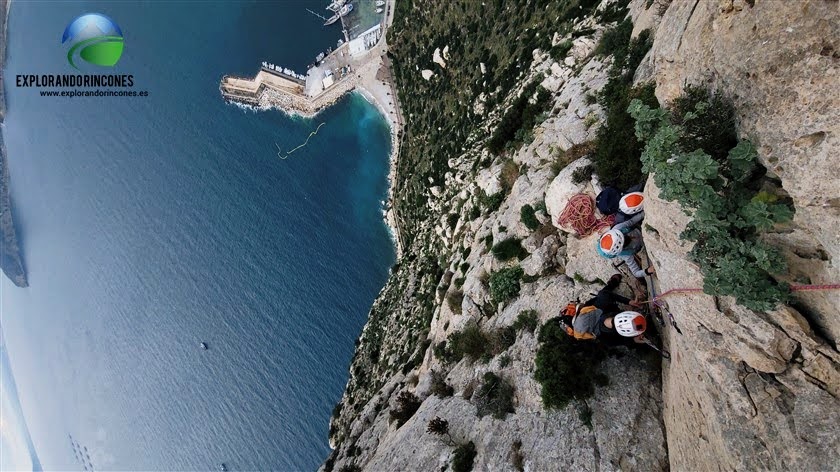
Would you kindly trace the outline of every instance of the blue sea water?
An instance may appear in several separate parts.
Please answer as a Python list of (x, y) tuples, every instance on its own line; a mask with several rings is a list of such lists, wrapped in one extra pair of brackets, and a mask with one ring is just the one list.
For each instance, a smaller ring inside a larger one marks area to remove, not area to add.
[[(322, 10), (325, 2), (286, 1), (276, 2), (13, 2), (10, 12), (6, 77), (7, 111), (4, 132), (10, 165), (12, 198), (30, 286), (20, 290), (3, 278), (0, 322), (22, 412), (38, 459), (45, 470), (209, 470), (224, 462), (230, 470), (313, 470), (327, 457), (328, 418), (344, 387), (354, 342), (395, 258), (391, 239), (382, 219), (390, 141), (387, 123), (365, 99), (353, 94), (313, 120), (290, 118), (277, 111), (251, 112), (223, 102), (217, 88), (222, 74), (253, 75), (262, 59), (303, 71), (317, 53), (335, 44), (339, 29), (326, 30), (304, 8)], [(112, 73), (133, 74), (137, 90), (149, 90), (148, 98), (46, 98), (33, 89), (15, 87), (15, 74), (72, 73), (59, 38), (68, 22), (84, 12), (102, 12), (117, 21), (125, 36), (125, 53)], [(325, 123), (306, 146), (282, 161), (276, 153), (300, 145), (320, 123)]]

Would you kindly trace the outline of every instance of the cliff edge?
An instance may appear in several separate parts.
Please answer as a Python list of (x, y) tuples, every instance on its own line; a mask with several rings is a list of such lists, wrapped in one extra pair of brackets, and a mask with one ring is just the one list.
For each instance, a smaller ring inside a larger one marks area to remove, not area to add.
[[(335, 449), (321, 470), (836, 470), (840, 441), (840, 355), (837, 350), (839, 293), (836, 289), (793, 290), (787, 302), (765, 311), (744, 308), (734, 297), (693, 292), (666, 297), (676, 323), (656, 327), (670, 360), (645, 347), (621, 346), (593, 351), (582, 343), (569, 348), (552, 327), (560, 310), (571, 300), (585, 300), (621, 269), (596, 254), (596, 234), (579, 236), (560, 220), (574, 194), (596, 195), (603, 182), (623, 186), (645, 181), (644, 242), (661, 291), (708, 286), (685, 232), (693, 213), (670, 198), (639, 160), (645, 145), (627, 111), (632, 98), (667, 111), (691, 86), (731, 103), (733, 137), (753, 142), (761, 169), (750, 184), (791, 208), (792, 221), (767, 225), (757, 238), (778, 250), (786, 265), (770, 272), (772, 286), (822, 287), (838, 283), (840, 172), (831, 157), (838, 151), (838, 46), (840, 15), (836, 1), (668, 0), (529, 2), (529, 6), (464, 0), (439, 4), (399, 1), (390, 40), (399, 94), (407, 118), (394, 188), (404, 250), (374, 306), (357, 345), (346, 390), (330, 421), (330, 443)], [(620, 292), (630, 296), (635, 288), (626, 274)]]
[[(637, 80), (655, 80), (657, 97), (663, 104), (674, 100), (688, 83), (715, 90), (733, 103), (740, 137), (752, 141), (768, 174), (788, 194), (796, 213), (792, 222), (769, 231), (763, 238), (781, 250), (788, 268), (778, 279), (794, 284), (829, 285), (840, 281), (840, 231), (840, 173), (835, 156), (840, 148), (840, 95), (831, 92), (840, 88), (840, 10), (836, 1), (690, 1), (664, 2), (633, 1), (630, 8), (638, 31), (653, 27), (656, 39)], [(840, 290), (794, 291), (791, 303), (769, 312), (752, 311), (736, 304), (731, 297), (676, 296), (669, 300), (671, 310), (679, 317), (683, 334), (666, 333), (674, 359), (663, 371), (664, 421), (667, 429), (670, 466), (677, 470), (836, 470), (840, 443), (840, 357), (836, 347), (840, 329)], [(703, 286), (703, 276), (687, 255), (692, 243), (679, 239), (689, 219), (676, 203), (662, 200), (653, 176), (645, 189), (649, 198), (644, 236), (649, 254), (656, 262), (663, 290)]]
[[(12, 213), (12, 207), (10, 195), (10, 178), (5, 145), (1, 134), (0, 136), (0, 239), (2, 243), (0, 247), (0, 267), (10, 280), (19, 287), (24, 287), (28, 285), (23, 264), (22, 257), (16, 234)], [(4, 91), (5, 83), (2, 76), (2, 69), (5, 65), (6, 39), (7, 22), (10, 4), (7, 0), (1, 0), (0, 6), (0, 125), (5, 120), (5, 95)]]

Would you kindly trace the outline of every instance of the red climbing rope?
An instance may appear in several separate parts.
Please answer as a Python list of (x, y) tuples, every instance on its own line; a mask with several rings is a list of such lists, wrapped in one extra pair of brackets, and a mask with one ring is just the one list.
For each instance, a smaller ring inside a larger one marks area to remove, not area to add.
[[(840, 289), (840, 284), (824, 284), (820, 285), (790, 285), (790, 291), (809, 291), (832, 290)], [(703, 292), (703, 289), (697, 288), (676, 288), (667, 291), (653, 298), (653, 299), (642, 302), (643, 303), (652, 303), (656, 304), (659, 300), (669, 295), (679, 293), (690, 293)]]
[(833, 290), (840, 289), (840, 284), (825, 284), (821, 285), (793, 285), (789, 287), (793, 291), (808, 291), (829, 290)]
[(599, 229), (612, 227), (615, 219), (614, 214), (600, 219), (595, 217), (595, 209), (593, 200), (588, 194), (583, 193), (572, 196), (558, 219), (558, 223), (562, 226), (571, 228), (581, 236), (586, 236)]

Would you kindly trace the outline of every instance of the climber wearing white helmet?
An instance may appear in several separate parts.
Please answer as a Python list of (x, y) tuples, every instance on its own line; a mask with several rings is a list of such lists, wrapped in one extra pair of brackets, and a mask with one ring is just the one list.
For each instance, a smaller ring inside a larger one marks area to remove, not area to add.
[(637, 214), (643, 211), (644, 207), (644, 195), (640, 192), (631, 192), (621, 197), (619, 204), (619, 211), (628, 216)]
[(653, 266), (643, 270), (636, 261), (634, 255), (643, 248), (642, 234), (636, 227), (644, 217), (643, 206), (644, 198), (640, 192), (634, 192), (623, 196), (620, 205), (622, 210), (635, 214), (632, 218), (616, 225), (602, 235), (597, 242), (596, 249), (601, 256), (611, 259), (618, 258), (626, 264), (635, 277), (642, 279), (648, 274), (654, 273)]
[(595, 331), (597, 339), (608, 344), (618, 345), (624, 344), (629, 340), (626, 338), (632, 338), (635, 343), (643, 343), (644, 339), (643, 335), (646, 331), (647, 323), (645, 317), (640, 313), (633, 311), (625, 311), (618, 314), (604, 314), (601, 316)]

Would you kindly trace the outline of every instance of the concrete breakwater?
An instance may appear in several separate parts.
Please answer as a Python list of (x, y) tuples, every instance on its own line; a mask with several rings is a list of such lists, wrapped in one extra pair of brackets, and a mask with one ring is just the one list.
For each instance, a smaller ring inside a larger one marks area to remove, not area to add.
[(346, 43), (323, 59), (320, 66), (310, 68), (304, 81), (263, 67), (252, 79), (230, 76), (223, 77), (220, 84), (220, 91), (224, 99), (263, 108), (277, 108), (291, 114), (306, 116), (312, 116), (334, 103), (346, 93), (351, 91), (360, 85), (362, 77), (371, 73), (375, 75), (374, 60), (352, 61)]

